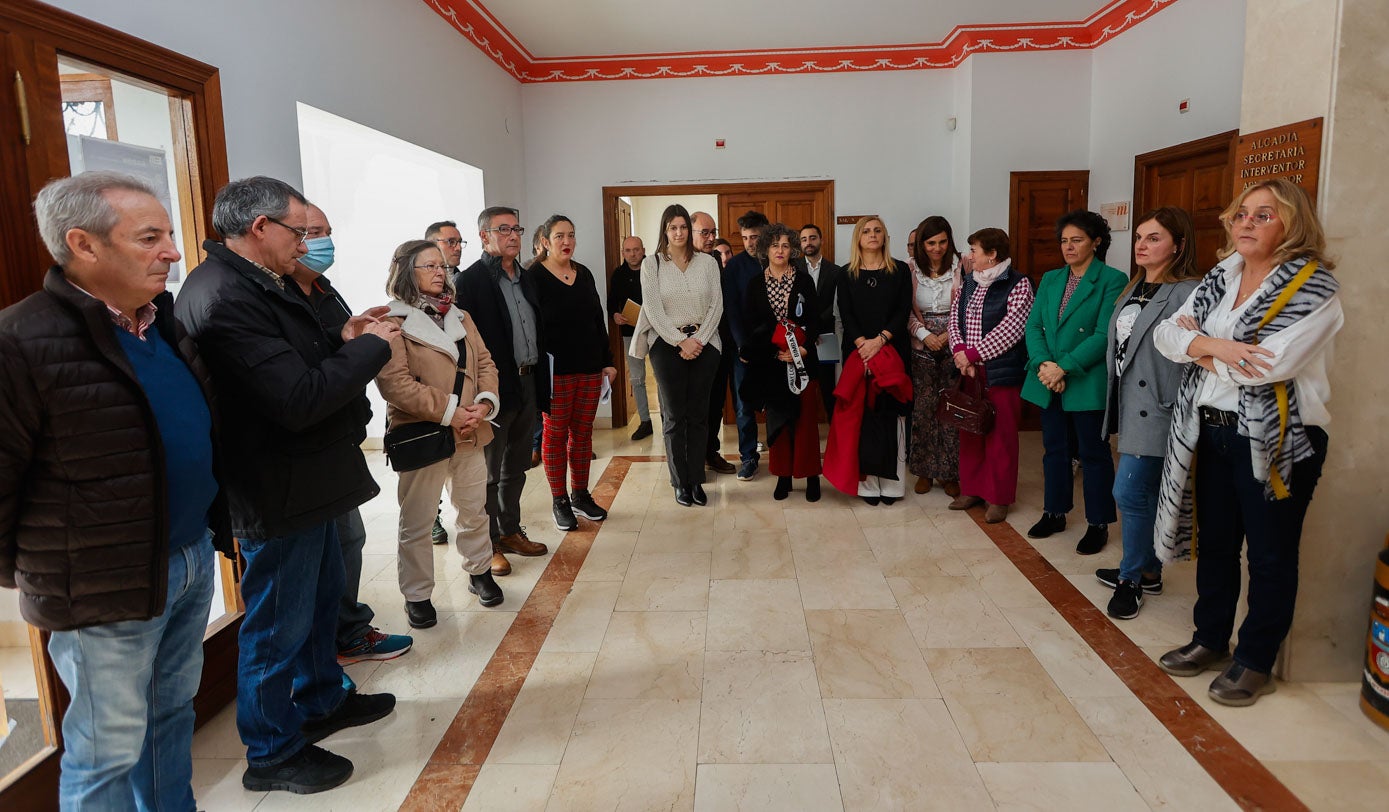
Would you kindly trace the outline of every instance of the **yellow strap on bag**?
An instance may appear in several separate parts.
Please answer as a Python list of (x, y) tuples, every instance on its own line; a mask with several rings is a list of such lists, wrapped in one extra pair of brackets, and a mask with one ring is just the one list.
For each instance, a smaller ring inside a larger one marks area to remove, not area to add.
[[(1273, 384), (1279, 412), (1279, 428), (1278, 439), (1270, 464), (1270, 483), (1276, 499), (1286, 499), (1290, 494), (1277, 468), (1276, 457), (1283, 444), (1288, 422), (1289, 410), (1289, 401), (1286, 381), (1280, 381)], [(1318, 267), (1316, 260), (1307, 263), (1280, 293), (1271, 304), (1255, 330), (1254, 344), (1258, 346), (1258, 332), (1270, 323), (1282, 310), (1301, 286), (1311, 277)]]

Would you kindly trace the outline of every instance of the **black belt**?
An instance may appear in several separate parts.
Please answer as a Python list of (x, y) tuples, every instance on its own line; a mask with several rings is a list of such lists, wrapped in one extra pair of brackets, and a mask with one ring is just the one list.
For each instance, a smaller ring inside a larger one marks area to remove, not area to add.
[(699, 324), (689, 324), (678, 328), (680, 332), (688, 337), (692, 337), (699, 330), (700, 326)]
[(523, 376), (532, 374), (536, 364), (523, 364), (518, 366), (518, 373)]
[(1231, 426), (1237, 426), (1239, 421), (1239, 416), (1237, 412), (1224, 411), (1205, 406), (1199, 407), (1200, 418), (1202, 422), (1208, 425), (1228, 427)]

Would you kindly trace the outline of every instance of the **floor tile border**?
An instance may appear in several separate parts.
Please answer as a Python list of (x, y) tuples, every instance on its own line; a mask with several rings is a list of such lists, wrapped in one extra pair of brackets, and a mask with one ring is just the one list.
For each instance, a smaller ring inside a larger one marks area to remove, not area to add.
[[(465, 802), (492, 747), (602, 525), (584, 521), (577, 530), (566, 533), (533, 589), (406, 796), (401, 809), (422, 812), (439, 809), (458, 810)], [(609, 508), (633, 463), (665, 461), (663, 456), (626, 456), (612, 457), (591, 493), (597, 503)]]
[(1008, 523), (987, 524), (983, 506), (968, 510), (970, 517), (1145, 706), (1232, 799), (1244, 809), (1308, 810), (1305, 804), (1134, 643), (1128, 636)]

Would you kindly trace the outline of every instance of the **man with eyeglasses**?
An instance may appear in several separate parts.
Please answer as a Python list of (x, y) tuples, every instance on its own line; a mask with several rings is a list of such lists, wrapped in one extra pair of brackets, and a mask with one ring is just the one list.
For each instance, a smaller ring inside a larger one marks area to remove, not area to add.
[(538, 316), (538, 298), (530, 282), (523, 277), (520, 256), (525, 229), (520, 225), (518, 209), (497, 206), (484, 209), (477, 219), (483, 254), (477, 261), (454, 277), (458, 300), (468, 310), (497, 367), (499, 376), (500, 412), (494, 417), (494, 439), (485, 448), (488, 476), (486, 503), (493, 549), (491, 573), (502, 577), (512, 571), (505, 553), (536, 557), (548, 553), (547, 545), (529, 540), (520, 522), (520, 501), (530, 460), (537, 411), (548, 411), (550, 373)]
[[(467, 247), (467, 241), (462, 236), (454, 221), (447, 220), (433, 223), (426, 229), (425, 239), (434, 242), (440, 249), (449, 268), (449, 276), (452, 277), (458, 273), (463, 248)], [(445, 536), (444, 542), (448, 541)]]
[(233, 528), (246, 564), (240, 584), (245, 607), (239, 634), (237, 725), (248, 754), (242, 785), (252, 791), (318, 792), (340, 785), (352, 775), (352, 762), (313, 744), (339, 730), (376, 721), (392, 712), (396, 699), (390, 694), (366, 695), (346, 687), (334, 640), (345, 571), (334, 520), (380, 493), (360, 448), (369, 412), (364, 390), (390, 358), (390, 340), (400, 332), (392, 322), (378, 320), (384, 307), (347, 319), (338, 334), (328, 333), (291, 275), (306, 252), (309, 223), (306, 198), (290, 185), (266, 176), (228, 183), (216, 196), (211, 220), (225, 242), (206, 241), (207, 260), (190, 273), (175, 304), (175, 316), (197, 343), (212, 379), (221, 426), (218, 442)]
[[(711, 386), (708, 416), (709, 440), (705, 463), (709, 469), (721, 474), (733, 473), (738, 469), (725, 459), (720, 452), (724, 405), (731, 380), (733, 365), (736, 353), (727, 351), (720, 356), (720, 363)], [(691, 214), (692, 233), (690, 238), (696, 250), (710, 254), (723, 269), (724, 263), (721, 254), (714, 249), (718, 235), (715, 221), (711, 215), (701, 210)], [(725, 308), (719, 327), (722, 344), (725, 348), (734, 346), (730, 326), (730, 315)]]
[[(335, 523), (345, 568), (345, 584), (339, 607), (337, 626), (337, 648), (339, 665), (346, 665), (367, 660), (391, 660), (408, 652), (414, 643), (410, 636), (383, 633), (370, 624), (375, 616), (371, 607), (359, 600), (363, 553), (367, 537), (360, 510), (355, 507), (336, 518)], [(307, 207), (307, 226), (306, 253), (295, 261), (291, 277), (314, 311), (325, 332), (331, 336), (338, 335), (353, 313), (325, 274), (335, 261), (335, 248), (332, 238), (332, 226), (323, 210), (310, 202)]]

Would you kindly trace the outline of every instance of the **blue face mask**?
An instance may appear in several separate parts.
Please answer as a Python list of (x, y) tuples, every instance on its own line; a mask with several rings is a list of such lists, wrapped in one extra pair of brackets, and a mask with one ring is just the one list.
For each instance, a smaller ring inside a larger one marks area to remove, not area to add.
[(335, 249), (331, 236), (310, 239), (305, 241), (307, 252), (304, 256), (299, 257), (297, 261), (309, 269), (319, 273), (325, 273), (330, 266), (334, 263)]

